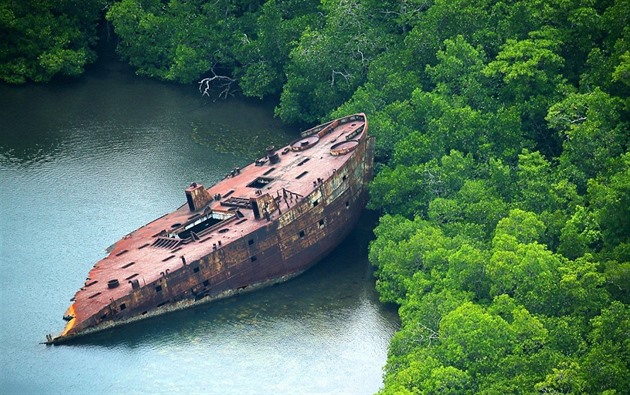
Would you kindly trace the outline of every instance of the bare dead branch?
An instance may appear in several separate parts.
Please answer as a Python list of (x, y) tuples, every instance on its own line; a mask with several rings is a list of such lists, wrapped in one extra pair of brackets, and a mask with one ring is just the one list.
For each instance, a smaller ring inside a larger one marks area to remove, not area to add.
[(569, 121), (569, 123), (573, 124), (578, 123), (580, 123), (587, 120), (587, 118), (586, 116), (582, 116), (575, 119)]
[(343, 77), (346, 81), (348, 84), (349, 80), (349, 79), (352, 75), (350, 73), (346, 72), (342, 72), (334, 70), (332, 70), (331, 79), (331, 87), (334, 86), (335, 82), (335, 75), (339, 75)]
[(438, 341), (440, 338), (439, 333), (435, 330), (419, 322), (418, 326), (424, 330), (428, 335), (424, 336), (425, 335), (421, 336), (424, 340), (428, 341), (428, 342), (430, 346), (433, 341)]
[(199, 91), (203, 94), (201, 95), (210, 96), (210, 91), (213, 85), (215, 85), (221, 90), (218, 97), (225, 99), (228, 95), (232, 95), (232, 84), (237, 81), (229, 76), (221, 75), (217, 75), (215, 71), (214, 72), (214, 65), (211, 71), (214, 76), (204, 78), (199, 81)]

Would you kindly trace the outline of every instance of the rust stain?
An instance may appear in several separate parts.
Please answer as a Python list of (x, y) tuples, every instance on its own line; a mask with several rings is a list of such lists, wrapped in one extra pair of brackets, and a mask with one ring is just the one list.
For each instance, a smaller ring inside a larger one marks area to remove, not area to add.
[(326, 123), (302, 132), (300, 138), (280, 149), (269, 147), (265, 155), (243, 169), (237, 168), (228, 173), (223, 180), (207, 189), (195, 182), (185, 189), (186, 204), (128, 234), (111, 248), (108, 256), (96, 263), (89, 273), (85, 286), (78, 291), (64, 317), (68, 321), (62, 333), (55, 337), (48, 334), (46, 344), (56, 344), (78, 336), (202, 302), (213, 300), (286, 280), (305, 271), (333, 249), (354, 227), (367, 200), (366, 184), (371, 179), (374, 150), (373, 139), (368, 136), (367, 120), (364, 114), (356, 114)]

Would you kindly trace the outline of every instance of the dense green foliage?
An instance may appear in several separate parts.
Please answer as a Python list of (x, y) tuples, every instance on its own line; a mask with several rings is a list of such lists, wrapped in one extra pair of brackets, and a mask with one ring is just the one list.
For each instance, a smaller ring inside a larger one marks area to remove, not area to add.
[(86, 64), (94, 61), (96, 57), (93, 47), (96, 42), (96, 28), (100, 12), (106, 0), (0, 0), (0, 80), (10, 83), (19, 84), (27, 81), (46, 82), (56, 75), (78, 76), (82, 73)]
[(120, 38), (118, 52), (136, 68), (139, 74), (186, 83), (218, 75), (238, 81), (241, 91), (248, 96), (261, 97), (281, 94), (281, 101), (276, 113), (286, 122), (314, 122), (345, 102), (366, 79), (369, 62), (393, 41), (393, 36), (373, 27), (373, 18), (371, 10), (353, 1), (313, 1), (281, 0), (259, 1), (253, 0), (205, 2), (201, 1), (122, 0), (112, 5), (106, 16)]
[(122, 0), (112, 5), (106, 16), (113, 25), (120, 39), (118, 50), (121, 55), (137, 68), (139, 74), (185, 83), (196, 81), (210, 73), (225, 74), (239, 81), (241, 90), (247, 95), (261, 97), (271, 94), (278, 94), (286, 82), (285, 68), (289, 62), (290, 51), (296, 46), (301, 33), (322, 24), (318, 15), (318, 1), (277, 0), (265, 1), (255, 0), (223, 0), (212, 2), (197, 0), (188, 1), (174, 0), (167, 1), (153, 0)]
[(370, 188), (372, 208), (384, 211), (370, 250), (370, 261), (377, 266), (377, 287), (383, 301), (399, 304), (402, 327), (392, 340), (382, 393), (566, 393), (626, 393), (630, 392), (630, 208), (629, 97), (630, 3), (624, 1), (597, 3), (586, 1), (522, 1), (511, 4), (496, 2), (436, 1), (404, 19), (407, 23), (395, 25), (402, 32), (395, 51), (384, 52), (369, 65), (368, 79), (334, 115), (361, 110), (370, 113), (371, 129), (377, 136), (378, 154), (383, 165)]
[[(383, 213), (370, 248), (370, 259), (377, 269), (377, 288), (383, 301), (398, 304), (402, 326), (392, 340), (382, 394), (485, 393), (598, 393), (615, 394), (630, 393), (630, 34), (630, 3), (626, 0), (519, 0), (515, 1), (463, 0), (267, 0), (123, 0), (112, 3), (105, 15), (119, 37), (118, 52), (143, 75), (187, 83), (220, 73), (237, 82), (244, 95), (259, 97), (278, 95), (277, 115), (287, 122), (311, 122), (355, 112), (366, 112), (377, 141), (378, 172), (370, 188), (370, 207)], [(93, 2), (86, 2), (81, 21), (43, 1), (29, 3), (42, 12), (34, 16), (12, 1), (0, 6), (3, 33), (10, 44), (3, 52), (2, 78), (9, 81), (44, 80), (57, 72), (75, 74), (89, 57), (90, 34), (79, 34), (77, 25), (89, 33)], [(62, 29), (66, 35), (31, 28), (34, 24)]]

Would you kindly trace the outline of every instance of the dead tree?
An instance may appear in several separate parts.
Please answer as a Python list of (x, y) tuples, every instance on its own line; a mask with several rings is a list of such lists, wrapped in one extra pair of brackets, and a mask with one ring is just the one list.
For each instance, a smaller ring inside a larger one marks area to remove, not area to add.
[(211, 71), (213, 75), (212, 77), (206, 77), (199, 81), (199, 90), (203, 95), (210, 96), (210, 91), (212, 86), (215, 85), (220, 89), (219, 97), (225, 99), (226, 99), (228, 95), (233, 95), (232, 88), (232, 84), (236, 82), (236, 80), (228, 76), (224, 75), (219, 75), (214, 71), (214, 67), (212, 67)]

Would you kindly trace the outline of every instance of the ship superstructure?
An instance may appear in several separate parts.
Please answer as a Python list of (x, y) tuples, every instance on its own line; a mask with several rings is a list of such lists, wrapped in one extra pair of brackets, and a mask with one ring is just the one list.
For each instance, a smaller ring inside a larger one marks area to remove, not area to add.
[(126, 235), (113, 246), (106, 257), (95, 264), (64, 316), (67, 323), (62, 333), (55, 337), (47, 335), (47, 344), (59, 343), (77, 336), (163, 313), (214, 300), (287, 280), (305, 271), (336, 247), (356, 224), (367, 199), (366, 185), (372, 176), (374, 141), (369, 135), (365, 114), (356, 114), (323, 124), (303, 132), (301, 137), (287, 146), (277, 149), (270, 147), (265, 156), (245, 167), (232, 170), (224, 179), (209, 188), (195, 182), (185, 189), (186, 203), (173, 212), (167, 214)]

